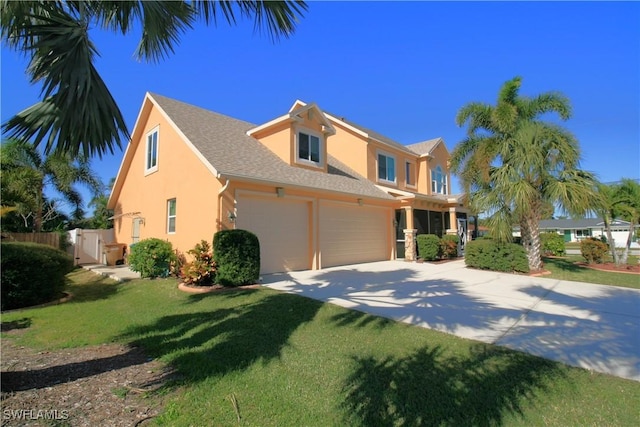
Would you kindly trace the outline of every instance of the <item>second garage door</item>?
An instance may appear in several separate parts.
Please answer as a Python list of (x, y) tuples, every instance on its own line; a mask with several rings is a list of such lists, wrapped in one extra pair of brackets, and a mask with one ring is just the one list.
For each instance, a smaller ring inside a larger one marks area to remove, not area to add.
[(257, 235), (260, 243), (261, 269), (262, 274), (297, 270), (302, 270), (311, 268), (309, 261), (309, 203), (290, 199), (247, 197), (240, 197), (237, 202), (237, 213), (236, 228), (248, 230)]
[(384, 260), (389, 259), (388, 251), (388, 233), (391, 226), (387, 209), (328, 202), (321, 202), (319, 216), (319, 236), (321, 256), (321, 264), (323, 268), (332, 266)]

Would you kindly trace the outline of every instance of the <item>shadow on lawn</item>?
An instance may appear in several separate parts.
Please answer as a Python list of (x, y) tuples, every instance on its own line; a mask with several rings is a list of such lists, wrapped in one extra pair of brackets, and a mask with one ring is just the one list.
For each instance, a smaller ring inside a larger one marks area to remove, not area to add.
[[(67, 275), (66, 282), (66, 286), (65, 290), (69, 292), (73, 295), (71, 302), (85, 302), (106, 299), (114, 295), (118, 290), (121, 284), (109, 278), (96, 274), (87, 274), (85, 270), (81, 269), (77, 269)], [(82, 281), (78, 284), (73, 278), (77, 275), (82, 275)]]
[[(323, 303), (283, 293), (265, 295), (255, 302), (248, 301), (235, 307), (166, 316), (149, 325), (133, 328), (120, 337), (137, 346), (141, 346), (153, 358), (162, 358), (182, 373), (184, 382), (198, 382), (211, 377), (219, 377), (231, 372), (245, 369), (255, 363), (266, 363), (273, 359), (279, 358), (292, 333), (303, 324), (312, 320)], [(237, 298), (239, 293), (232, 292), (224, 294), (192, 297), (197, 300), (204, 298)]]
[(413, 425), (501, 425), (508, 414), (523, 414), (522, 402), (532, 400), (537, 393), (545, 392), (550, 377), (564, 376), (560, 366), (553, 362), (500, 348), (479, 344), (472, 348), (472, 354), (464, 358), (445, 355), (440, 347), (422, 347), (407, 357), (378, 359), (373, 357), (352, 357), (355, 364), (354, 371), (345, 383), (343, 391), (346, 397), (344, 405), (347, 415), (346, 424), (378, 426)]
[(547, 258), (543, 258), (544, 264), (550, 264), (563, 271), (566, 271), (574, 273), (577, 272), (584, 272), (585, 268), (580, 266), (576, 264), (572, 261), (568, 259), (564, 258)]

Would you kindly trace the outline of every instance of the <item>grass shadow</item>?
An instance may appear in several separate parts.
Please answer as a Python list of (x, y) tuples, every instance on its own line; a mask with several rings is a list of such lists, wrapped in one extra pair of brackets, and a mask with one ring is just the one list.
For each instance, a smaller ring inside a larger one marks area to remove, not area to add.
[(376, 329), (383, 329), (392, 325), (396, 322), (386, 318), (372, 315), (352, 309), (343, 311), (331, 317), (331, 320), (338, 326), (342, 327), (352, 325), (359, 327), (372, 327)]
[(114, 295), (122, 284), (107, 277), (97, 274), (92, 273), (82, 269), (77, 269), (66, 275), (66, 286), (65, 290), (69, 292), (73, 295), (71, 302), (86, 302), (106, 299)]
[(562, 271), (576, 273), (583, 272), (587, 269), (576, 264), (571, 260), (564, 258), (548, 258), (544, 257), (543, 260), (545, 265), (551, 264), (556, 268)]
[[(141, 346), (151, 357), (160, 358), (169, 363), (183, 375), (183, 381), (187, 383), (196, 383), (212, 377), (220, 377), (230, 372), (246, 369), (254, 363), (266, 363), (275, 358), (279, 358), (292, 333), (302, 325), (312, 320), (321, 306), (320, 302), (283, 293), (269, 293), (264, 296), (242, 305), (214, 310), (164, 316), (152, 324), (132, 328), (119, 337), (137, 346)], [(235, 292), (217, 295), (221, 298), (236, 298)], [(211, 296), (199, 295), (192, 296), (193, 300), (200, 300)], [(246, 290), (241, 295), (246, 295)]]
[(32, 319), (27, 317), (19, 319), (13, 321), (5, 322), (0, 322), (0, 332), (7, 332), (12, 330), (25, 329), (29, 328), (32, 323)]
[(552, 377), (564, 376), (559, 364), (547, 360), (500, 348), (479, 344), (473, 348), (469, 357), (447, 356), (441, 347), (423, 347), (404, 358), (387, 357), (383, 359), (354, 356), (355, 369), (344, 385), (345, 400), (344, 405), (347, 414), (346, 424), (371, 426), (422, 425), (473, 425), (480, 426), (501, 425), (508, 414), (523, 416), (523, 402), (531, 401), (536, 395), (545, 391)]

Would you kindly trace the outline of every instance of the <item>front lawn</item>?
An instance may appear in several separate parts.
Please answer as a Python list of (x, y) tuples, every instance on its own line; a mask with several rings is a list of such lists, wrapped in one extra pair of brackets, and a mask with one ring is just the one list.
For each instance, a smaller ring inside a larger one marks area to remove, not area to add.
[(162, 416), (154, 420), (160, 425), (175, 426), (202, 425), (288, 426), (501, 425), (617, 425), (636, 425), (640, 415), (640, 383), (575, 368), (528, 355), (368, 315), (301, 297), (262, 288), (192, 296), (178, 291), (175, 280), (138, 280), (118, 285), (79, 270), (70, 275), (75, 300), (67, 304), (4, 314), (1, 322), (21, 321), (30, 326), (21, 337), (10, 338), (39, 349), (72, 347), (118, 342), (142, 346), (150, 356), (174, 365), (181, 378), (164, 389), (169, 401)]
[(636, 274), (619, 273), (600, 271), (579, 266), (574, 263), (579, 262), (584, 262), (584, 258), (580, 256), (568, 256), (563, 258), (544, 258), (544, 269), (549, 271), (553, 274), (543, 277), (563, 280), (576, 281), (617, 286), (638, 289), (640, 289), (640, 276)]

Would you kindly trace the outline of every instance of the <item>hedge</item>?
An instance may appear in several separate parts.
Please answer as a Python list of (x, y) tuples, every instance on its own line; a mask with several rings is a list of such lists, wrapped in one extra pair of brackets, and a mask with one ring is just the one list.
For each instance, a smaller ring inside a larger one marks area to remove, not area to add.
[(259, 279), (260, 267), (260, 248), (258, 239), (256, 235), (246, 230), (236, 229), (234, 230), (223, 230), (215, 233), (213, 241), (213, 257), (217, 267), (216, 276), (216, 283), (225, 286), (237, 286), (257, 283)]
[(554, 232), (547, 232), (543, 233), (540, 233), (540, 236), (542, 251), (544, 255), (560, 256), (564, 256), (566, 252), (565, 249), (565, 245), (564, 236)]
[(609, 250), (609, 245), (598, 239), (590, 237), (585, 239), (580, 242), (580, 247), (581, 253), (584, 259), (590, 264), (603, 262)]
[(417, 235), (416, 239), (418, 250), (418, 256), (424, 260), (429, 261), (435, 260), (440, 257), (440, 239), (437, 235), (429, 234), (420, 234), (422, 235)]
[(65, 285), (65, 275), (74, 269), (73, 258), (65, 252), (43, 244), (22, 242), (1, 242), (0, 247), (1, 255), (1, 310), (7, 310), (31, 306), (53, 301), (61, 296)]
[(167, 277), (170, 273), (170, 267), (176, 256), (171, 243), (157, 238), (149, 238), (130, 245), (130, 253), (128, 258), (128, 262), (131, 270), (140, 273), (142, 278)]
[(465, 264), (469, 267), (496, 271), (529, 273), (528, 259), (525, 249), (520, 245), (513, 243), (499, 243), (490, 239), (480, 239), (469, 242), (466, 246), (465, 251)]

